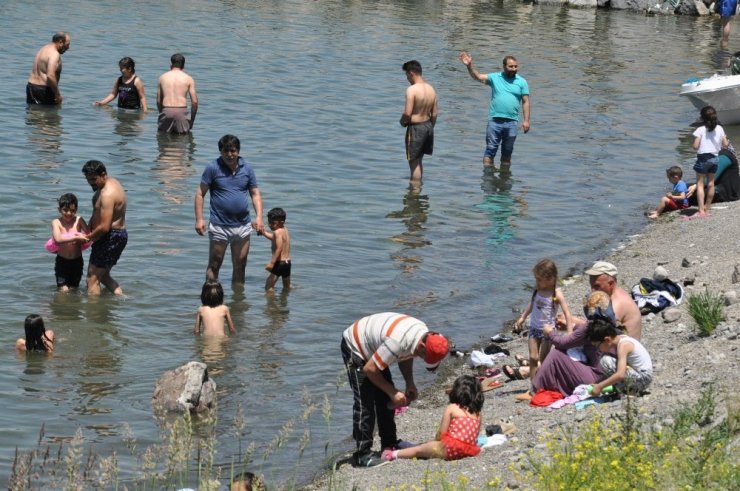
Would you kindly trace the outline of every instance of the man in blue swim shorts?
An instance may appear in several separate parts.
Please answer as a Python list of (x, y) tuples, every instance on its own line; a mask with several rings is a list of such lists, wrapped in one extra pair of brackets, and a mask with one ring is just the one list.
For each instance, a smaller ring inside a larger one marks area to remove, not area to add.
[[(225, 255), (227, 246), (231, 245), (232, 264), (233, 268), (232, 283), (242, 285), (245, 281), (245, 273), (250, 245), (250, 235), (254, 228), (261, 234), (264, 230), (262, 219), (262, 200), (253, 168), (240, 155), (240, 141), (235, 135), (225, 135), (219, 140), (218, 145), (221, 156), (207, 165), (202, 175), (200, 183), (195, 195), (195, 230), (200, 235), (205, 235), (206, 229), (210, 240), (209, 251), (209, 259), (206, 274), (206, 280), (216, 280)], [(210, 191), (210, 221), (207, 228), (203, 216), (204, 196)], [(250, 197), (255, 211), (254, 222), (250, 219), (248, 197)]]
[(93, 199), (93, 213), (89, 223), (90, 232), (86, 237), (93, 242), (87, 273), (87, 285), (88, 295), (93, 296), (101, 295), (100, 283), (116, 295), (123, 295), (122, 290), (117, 282), (111, 277), (110, 272), (112, 268), (117, 262), (127, 243), (128, 237), (125, 220), (127, 201), (125, 191), (118, 180), (107, 175), (106, 167), (102, 162), (95, 160), (90, 160), (83, 166), (82, 171), (87, 181), (95, 192)]
[(515, 57), (508, 55), (503, 60), (503, 71), (494, 73), (481, 74), (474, 68), (471, 55), (465, 52), (460, 52), (460, 59), (467, 68), (469, 75), (474, 79), (491, 87), (491, 101), (489, 107), (489, 118), (486, 135), (486, 148), (483, 159), (483, 164), (493, 166), (493, 160), (500, 145), (501, 147), (501, 171), (506, 173), (510, 170), (512, 154), (519, 127), (519, 110), (521, 105), (523, 119), (521, 125), (522, 130), (526, 133), (530, 130), (530, 112), (529, 89), (526, 80), (517, 74), (519, 66)]

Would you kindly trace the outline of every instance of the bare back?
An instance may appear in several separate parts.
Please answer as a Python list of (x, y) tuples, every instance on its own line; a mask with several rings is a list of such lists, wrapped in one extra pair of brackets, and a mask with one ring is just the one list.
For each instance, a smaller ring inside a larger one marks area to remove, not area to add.
[(612, 302), (612, 306), (618, 321), (623, 325), (625, 330), (629, 336), (639, 340), (641, 339), (641, 322), (642, 316), (637, 305), (628, 293), (621, 288), (617, 287), (612, 293), (610, 298)]
[(413, 124), (425, 122), (431, 119), (434, 123), (437, 115), (437, 97), (436, 92), (432, 86), (425, 82), (417, 82), (406, 89), (406, 98), (407, 110), (409, 104), (412, 104), (411, 117), (410, 122)]
[(54, 77), (58, 81), (61, 75), (62, 67), (62, 62), (61, 55), (57, 49), (56, 44), (50, 43), (41, 48), (36, 55), (34, 60), (32, 69), (28, 79), (29, 83), (37, 85), (48, 85), (49, 70), (51, 69)]
[(126, 229), (125, 217), (127, 204), (125, 192), (122, 186), (118, 180), (108, 176), (104, 186), (95, 194), (93, 213), (89, 225), (90, 230), (94, 230), (103, 224), (108, 224), (108, 229)]
[(289, 233), (286, 227), (284, 227), (273, 231), (274, 237), (272, 241), (272, 245), (271, 249), (273, 253), (279, 248), (280, 252), (280, 257), (277, 259), (280, 261), (285, 261), (290, 260), (290, 240)]
[(202, 326), (203, 335), (208, 336), (226, 336), (225, 327), (229, 324), (230, 318), (229, 308), (225, 305), (221, 305), (213, 307), (203, 305), (198, 310), (195, 329), (197, 334)]
[(159, 77), (158, 100), (158, 104), (160, 107), (187, 107), (187, 98), (189, 94), (192, 103), (197, 103), (197, 97), (195, 94), (195, 83), (192, 77), (180, 69), (172, 69)]

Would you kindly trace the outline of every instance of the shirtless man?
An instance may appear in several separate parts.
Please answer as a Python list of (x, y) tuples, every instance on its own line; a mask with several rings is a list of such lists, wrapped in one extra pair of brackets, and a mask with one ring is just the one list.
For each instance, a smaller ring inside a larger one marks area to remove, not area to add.
[(95, 160), (90, 160), (83, 166), (82, 171), (87, 181), (95, 192), (93, 199), (93, 213), (89, 222), (90, 233), (86, 236), (88, 240), (93, 241), (87, 274), (88, 295), (98, 296), (101, 292), (100, 285), (101, 283), (116, 295), (122, 295), (122, 290), (117, 282), (111, 277), (110, 272), (112, 268), (117, 262), (127, 243), (128, 235), (125, 225), (125, 219), (127, 200), (124, 189), (118, 180), (109, 176), (103, 163)]
[(62, 103), (63, 98), (59, 89), (59, 82), (62, 70), (62, 62), (61, 55), (69, 49), (71, 41), (70, 35), (65, 32), (58, 32), (52, 37), (52, 42), (42, 47), (36, 55), (26, 88), (26, 94), (27, 104), (50, 105), (57, 105)]
[(634, 338), (640, 341), (641, 335), (641, 321), (642, 317), (637, 305), (631, 297), (625, 290), (618, 286), (616, 281), (617, 269), (613, 264), (603, 261), (598, 261), (584, 272), (589, 276), (591, 291), (602, 291), (608, 294), (610, 298), (612, 307), (616, 317), (617, 322), (623, 326), (629, 336)]
[(410, 170), (410, 182), (415, 183), (420, 183), (423, 176), (423, 170), (422, 159), (424, 154), (432, 155), (433, 149), (434, 126), (438, 115), (437, 96), (433, 87), (422, 78), (422, 68), (419, 62), (414, 59), (403, 64), (402, 68), (406, 73), (407, 80), (412, 85), (406, 89), (404, 111), (400, 119), (401, 126), (406, 127), (406, 152)]
[[(169, 71), (160, 76), (158, 85), (157, 98), (157, 107), (159, 112), (158, 125), (158, 131), (171, 133), (182, 134), (188, 133), (193, 127), (198, 107), (198, 100), (196, 92), (194, 79), (184, 71), (185, 58), (182, 54), (177, 53), (171, 56), (171, 66)], [(190, 118), (187, 117), (187, 98), (188, 94), (191, 102)]]

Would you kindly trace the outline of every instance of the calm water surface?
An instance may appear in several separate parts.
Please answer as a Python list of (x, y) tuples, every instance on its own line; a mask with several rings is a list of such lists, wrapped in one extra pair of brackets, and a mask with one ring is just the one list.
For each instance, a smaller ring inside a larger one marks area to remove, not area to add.
[[(78, 427), (100, 453), (116, 450), (124, 470), (135, 464), (121, 442), (128, 424), (142, 447), (157, 441), (160, 433), (149, 404), (155, 381), (164, 372), (192, 359), (206, 360), (219, 388), (218, 462), (229, 463), (240, 452), (233, 423), (239, 406), (247, 423), (241, 447), (255, 443), (255, 468), (283, 423), (296, 420), (287, 447), (274, 453), (262, 468), (271, 481), (283, 481), (319, 466), (327, 441), (335, 452), (347, 448), (351, 425), (351, 393), (344, 383), (338, 346), (342, 330), (359, 316), (395, 309), (418, 316), (465, 347), (496, 331), (526, 299), (531, 267), (540, 256), (554, 257), (563, 271), (578, 270), (644, 224), (642, 213), (666, 187), (663, 169), (677, 162), (690, 171), (692, 106), (676, 94), (687, 77), (710, 73), (723, 58), (716, 48), (717, 24), (710, 20), (525, 5), (513, 2), (373, 1), (198, 1), (66, 2), (63, 12), (45, 2), (5, 1), (0, 26), (0, 125), (3, 135), (0, 203), (4, 233), (0, 237), (0, 288), (5, 298), (0, 356), (0, 475), (7, 480), (15, 447), (32, 448), (44, 423), (46, 443), (70, 438)], [(255, 166), (266, 209), (285, 207), (293, 240), (294, 288), (288, 295), (264, 296), (264, 265), (269, 259), (269, 241), (254, 237), (244, 293), (231, 290), (228, 257), (221, 275), (239, 335), (214, 345), (192, 337), (192, 326), (206, 263), (208, 240), (195, 234), (192, 199), (205, 163), (217, 156), (217, 139), (227, 132), (242, 138), (242, 155)], [(128, 295), (94, 300), (81, 293), (58, 295), (54, 289), (53, 256), (43, 250), (61, 193), (77, 193), (82, 216), (89, 217), (91, 192), (79, 170), (86, 159), (102, 159), (128, 192), (130, 243), (114, 273)], [(177, 50), (186, 54), (186, 70), (196, 78), (201, 105), (192, 137), (157, 137), (155, 112), (142, 116), (90, 105), (109, 91), (121, 56), (133, 56), (154, 108), (157, 78)], [(517, 140), (511, 179), (485, 173), (481, 164), (489, 90), (470, 79), (456, 54), (469, 49), (480, 71), (497, 71), (504, 53), (515, 53), (532, 90), (532, 130)], [(440, 111), (434, 156), (426, 159), (426, 180), (421, 191), (408, 190), (402, 128), (398, 126), (406, 83), (400, 64), (414, 57), (422, 62), (425, 78), (439, 90)], [(63, 56), (62, 109), (25, 109), (24, 87), (34, 54), (59, 28), (72, 32), (72, 48)], [(53, 357), (18, 356), (11, 347), (28, 313), (40, 313), (60, 339)], [(320, 406), (326, 395), (332, 406), (329, 426), (319, 410), (301, 422), (306, 399)], [(299, 440), (308, 427), (311, 442), (297, 465)], [(417, 373), (424, 385), (432, 380), (426, 373)]]

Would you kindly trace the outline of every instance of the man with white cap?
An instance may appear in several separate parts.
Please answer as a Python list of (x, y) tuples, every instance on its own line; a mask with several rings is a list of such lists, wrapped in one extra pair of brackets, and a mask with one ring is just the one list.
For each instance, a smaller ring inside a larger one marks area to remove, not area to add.
[[(402, 443), (397, 437), (394, 416), (394, 408), (404, 406), (419, 397), (413, 376), (413, 357), (419, 357), (434, 368), (442, 361), (449, 351), (449, 342), (443, 335), (429, 331), (425, 323), (407, 315), (389, 312), (384, 312), (365, 317), (355, 322), (344, 331), (341, 343), (341, 351), (354, 396), (353, 417), (353, 436), (357, 444), (353, 464), (357, 467), (372, 467), (386, 463), (378, 453), (372, 452), (373, 436), (376, 417), (382, 449), (395, 448)], [(389, 365), (397, 363), (405, 381), (406, 391), (398, 390), (392, 381)]]
[(617, 278), (618, 270), (613, 264), (603, 261), (597, 261), (588, 269), (585, 272), (589, 277), (590, 284), (592, 291), (602, 291), (608, 294), (610, 298), (612, 307), (616, 317), (616, 321), (623, 326), (628, 335), (638, 340), (641, 338), (641, 321), (642, 317), (637, 305), (631, 297), (629, 293), (617, 285)]

